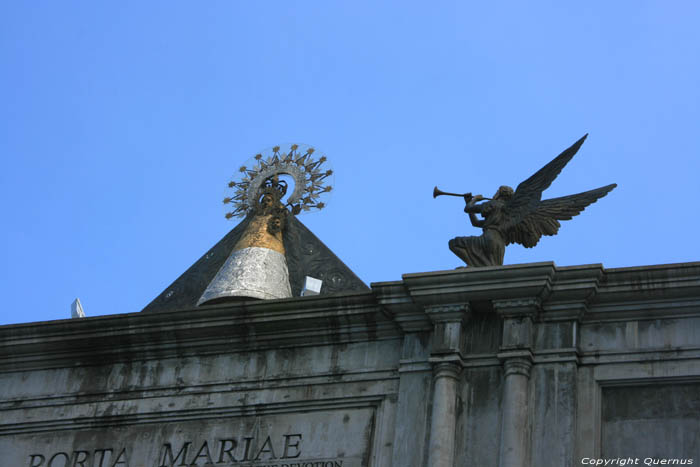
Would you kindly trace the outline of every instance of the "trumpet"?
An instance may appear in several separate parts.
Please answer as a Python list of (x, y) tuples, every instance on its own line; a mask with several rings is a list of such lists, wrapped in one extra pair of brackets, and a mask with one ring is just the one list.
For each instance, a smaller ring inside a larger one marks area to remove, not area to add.
[[(436, 186), (434, 188), (433, 194), (433, 198), (443, 195), (460, 197), (467, 198), (471, 199), (473, 194), (469, 193), (460, 194), (445, 192), (441, 190)], [(482, 199), (487, 200), (491, 200), (491, 198), (487, 198), (485, 197)]]

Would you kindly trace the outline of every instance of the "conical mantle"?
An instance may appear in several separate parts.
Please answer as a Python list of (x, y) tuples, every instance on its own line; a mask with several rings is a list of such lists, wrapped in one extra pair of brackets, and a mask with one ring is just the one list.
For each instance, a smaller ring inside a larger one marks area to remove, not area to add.
[(267, 209), (262, 212), (254, 214), (243, 234), (234, 247), (232, 252), (197, 302), (197, 306), (209, 303), (214, 303), (239, 298), (272, 299), (288, 298), (292, 296), (281, 228), (285, 219), (280, 219), (279, 210)]

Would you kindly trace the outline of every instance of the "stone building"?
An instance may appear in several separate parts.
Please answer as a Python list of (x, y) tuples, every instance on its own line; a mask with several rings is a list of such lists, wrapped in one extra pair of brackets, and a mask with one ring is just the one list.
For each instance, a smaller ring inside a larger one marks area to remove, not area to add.
[[(197, 303), (240, 239), (245, 223), (233, 230), (140, 313), (0, 326), (0, 465), (10, 467), (162, 467), (183, 466), (328, 467), (576, 466), (607, 458), (612, 464), (700, 464), (700, 262), (606, 270), (601, 264), (561, 267), (550, 262), (405, 274), (400, 281), (374, 283), (367, 287), (294, 217), (285, 234), (287, 256), (291, 298)], [(304, 275), (324, 279), (320, 295), (299, 297)]]

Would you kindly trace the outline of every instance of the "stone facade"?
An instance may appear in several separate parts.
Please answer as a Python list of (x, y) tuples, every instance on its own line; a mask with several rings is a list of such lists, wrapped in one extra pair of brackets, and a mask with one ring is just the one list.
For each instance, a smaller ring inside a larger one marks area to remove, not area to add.
[(403, 275), (402, 281), (375, 283), (367, 290), (279, 300), (246, 302), (0, 327), (0, 465), (12, 467), (162, 467), (169, 466), (386, 467), (519, 466), (556, 467), (588, 464), (602, 458), (616, 459), (619, 466), (628, 458), (700, 463), (700, 263), (605, 270), (601, 265), (557, 267), (551, 262)]

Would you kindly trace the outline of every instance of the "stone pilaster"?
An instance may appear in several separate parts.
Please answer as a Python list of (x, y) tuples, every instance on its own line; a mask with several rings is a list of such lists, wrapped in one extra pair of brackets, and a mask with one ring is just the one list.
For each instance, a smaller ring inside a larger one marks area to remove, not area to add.
[(529, 422), (528, 418), (529, 386), (530, 371), (532, 364), (530, 358), (522, 357), (510, 357), (504, 361), (505, 376), (502, 411), (501, 439), (499, 461), (499, 467), (525, 467), (530, 465), (529, 458)]
[(453, 467), (455, 446), (455, 435), (457, 404), (457, 397), (461, 367), (461, 353), (464, 323), (468, 312), (468, 305), (464, 304), (444, 305), (426, 308), (426, 312), (433, 323), (431, 362), (433, 366), (433, 390), (431, 424), (428, 458), (428, 467)]
[(428, 466), (433, 467), (453, 467), (455, 443), (456, 411), (458, 379), (461, 368), (457, 363), (439, 363), (434, 366), (434, 379), (433, 402), (431, 421), (431, 432), (429, 448), (429, 459)]
[(501, 351), (498, 355), (504, 366), (504, 379), (502, 405), (501, 439), (499, 457), (499, 467), (530, 467), (530, 436), (529, 403), (530, 399), (529, 382), (533, 359), (532, 352), (533, 330), (533, 321), (540, 307), (540, 301), (534, 297), (514, 300), (494, 300), (494, 308), (503, 319), (503, 337)]

